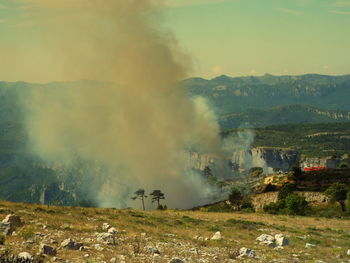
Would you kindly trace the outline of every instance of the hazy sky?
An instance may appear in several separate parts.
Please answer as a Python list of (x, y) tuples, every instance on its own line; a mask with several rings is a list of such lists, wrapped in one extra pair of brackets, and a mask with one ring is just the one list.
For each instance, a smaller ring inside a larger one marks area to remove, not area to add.
[[(191, 75), (208, 78), (222, 74), (234, 76), (247, 75), (261, 75), (266, 73), (277, 74), (297, 74), (310, 73), (333, 74), (350, 74), (350, 0), (165, 0), (169, 6), (165, 12), (165, 19), (166, 27), (172, 30), (177, 38), (181, 47), (193, 57), (194, 68)], [(0, 0), (0, 80), (29, 80), (29, 76), (33, 70), (29, 61), (33, 59), (31, 55), (40, 43), (33, 40), (33, 36), (41, 31), (40, 27), (47, 27), (47, 23), (36, 24), (37, 16), (28, 14), (27, 10), (19, 0)], [(41, 60), (46, 60), (38, 54), (34, 59)], [(23, 0), (22, 1), (39, 2), (42, 0)], [(48, 16), (47, 21), (51, 22), (55, 19)], [(19, 70), (14, 72), (16, 66)], [(48, 3), (55, 0), (47, 0)]]

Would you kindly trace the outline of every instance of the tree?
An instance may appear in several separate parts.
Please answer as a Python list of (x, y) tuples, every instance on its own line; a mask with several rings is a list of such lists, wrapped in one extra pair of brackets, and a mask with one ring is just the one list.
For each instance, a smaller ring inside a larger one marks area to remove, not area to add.
[(230, 193), (228, 199), (233, 206), (238, 210), (240, 210), (242, 204), (243, 198), (243, 196), (240, 191), (236, 188), (232, 188)]
[(299, 179), (302, 175), (302, 173), (303, 175), (302, 170), (299, 163), (298, 162), (296, 163), (291, 167), (291, 171), (292, 171), (295, 177)]
[(165, 199), (165, 197), (164, 193), (161, 192), (161, 190), (153, 190), (153, 192), (149, 194), (152, 196), (152, 203), (155, 202), (157, 202), (157, 208), (159, 209), (163, 209), (163, 208), (160, 204), (160, 200), (163, 199)]
[(339, 168), (344, 169), (348, 168), (348, 167), (347, 163), (343, 162), (341, 164), (340, 162)]
[(286, 211), (288, 214), (295, 215), (305, 215), (305, 211), (307, 207), (308, 203), (303, 196), (302, 196), (295, 194), (289, 194), (285, 199), (285, 205)]
[(261, 167), (254, 167), (250, 168), (249, 172), (250, 176), (255, 177), (259, 177), (262, 173), (263, 175), (263, 168)]
[(142, 205), (144, 211), (145, 209), (144, 199), (148, 197), (149, 196), (145, 195), (145, 191), (144, 189), (141, 189), (137, 190), (135, 193), (134, 192), (135, 196), (131, 198), (134, 200), (139, 199), (142, 201)]
[(296, 185), (295, 184), (287, 183), (282, 186), (282, 187), (279, 191), (278, 196), (278, 200), (280, 200), (284, 199), (289, 195), (296, 189)]
[(342, 211), (344, 212), (345, 210), (345, 201), (347, 198), (347, 194), (349, 191), (349, 189), (345, 184), (337, 182), (337, 183), (332, 184), (325, 192), (325, 194), (331, 198), (331, 201), (336, 202), (338, 202), (341, 206)]

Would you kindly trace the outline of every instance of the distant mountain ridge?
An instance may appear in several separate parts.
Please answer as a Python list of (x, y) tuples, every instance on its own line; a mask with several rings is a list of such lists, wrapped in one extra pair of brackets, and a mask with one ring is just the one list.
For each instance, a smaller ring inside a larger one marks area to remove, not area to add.
[(181, 81), (180, 86), (186, 89), (191, 96), (204, 96), (211, 102), (220, 116), (235, 112), (241, 112), (250, 109), (266, 109), (282, 105), (303, 104), (321, 108), (327, 110), (350, 110), (350, 105), (349, 101), (350, 95), (350, 75), (334, 76), (311, 74), (296, 76), (274, 76), (266, 73), (264, 76), (230, 77), (223, 75), (209, 80), (198, 78), (192, 78)]
[(273, 125), (292, 124), (315, 123), (350, 122), (350, 111), (332, 110), (325, 110), (315, 107), (307, 105), (295, 104), (293, 105), (284, 105), (275, 107), (268, 109), (251, 109), (240, 112), (232, 113), (220, 116), (219, 121), (220, 127), (226, 129), (244, 127), (250, 127), (259, 128)]

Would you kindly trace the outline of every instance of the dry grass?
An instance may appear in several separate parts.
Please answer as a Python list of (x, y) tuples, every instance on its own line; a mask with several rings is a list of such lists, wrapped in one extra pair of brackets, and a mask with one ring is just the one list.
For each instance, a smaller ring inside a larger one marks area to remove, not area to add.
[[(294, 262), (297, 254), (300, 262), (313, 262), (317, 259), (327, 262), (342, 262), (350, 259), (345, 254), (346, 250), (350, 248), (350, 220), (303, 217), (296, 217), (255, 213), (211, 213), (187, 211), (146, 211), (107, 209), (68, 207), (50, 207), (31, 204), (0, 202), (0, 207), (5, 212), (0, 219), (6, 216), (7, 210), (11, 210), (25, 221), (25, 225), (17, 229), (14, 236), (6, 237), (5, 245), (1, 249), (8, 249), (15, 254), (24, 251), (34, 254), (38, 252), (38, 248), (41, 242), (47, 242), (52, 239), (59, 243), (51, 245), (57, 248), (64, 239), (69, 238), (85, 243), (88, 248), (82, 251), (59, 249), (57, 257), (64, 259), (69, 259), (75, 262), (109, 262), (110, 258), (125, 256), (125, 262), (168, 262), (171, 257), (178, 256), (190, 262), (243, 262), (235, 258), (238, 249), (245, 246), (255, 250), (260, 258), (254, 262)], [(105, 250), (99, 251), (94, 248), (96, 241), (95, 233), (104, 231), (100, 228), (105, 221), (118, 230), (116, 246), (102, 245)], [(258, 244), (254, 239), (263, 233), (270, 234), (282, 233), (290, 238), (290, 245), (281, 250), (276, 250)], [(223, 240), (219, 241), (193, 239), (195, 235), (205, 238), (210, 238), (217, 230), (223, 234)], [(156, 257), (148, 251), (147, 246), (158, 247), (162, 256)], [(305, 249), (306, 241), (317, 245), (316, 249)], [(25, 243), (25, 239), (33, 239), (33, 244)], [(92, 242), (86, 242), (86, 238), (91, 238)], [(83, 258), (86, 253), (89, 257)], [(141, 235), (146, 232), (146, 236)]]

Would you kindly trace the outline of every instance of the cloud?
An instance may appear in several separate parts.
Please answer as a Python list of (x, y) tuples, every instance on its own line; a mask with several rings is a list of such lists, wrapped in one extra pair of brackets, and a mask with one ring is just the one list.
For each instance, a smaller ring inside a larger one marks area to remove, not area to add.
[(300, 16), (298, 15), (302, 15), (302, 13), (298, 11), (290, 9), (284, 8), (277, 8), (278, 11), (279, 9), (279, 11), (293, 15)]
[(342, 11), (332, 10), (334, 11), (329, 11), (332, 13), (342, 15), (350, 15), (350, 11)]

